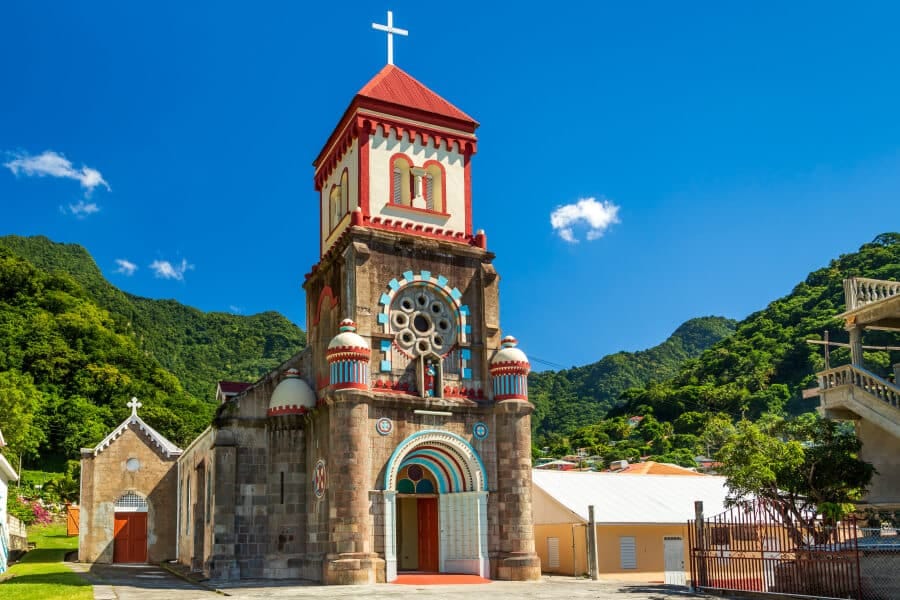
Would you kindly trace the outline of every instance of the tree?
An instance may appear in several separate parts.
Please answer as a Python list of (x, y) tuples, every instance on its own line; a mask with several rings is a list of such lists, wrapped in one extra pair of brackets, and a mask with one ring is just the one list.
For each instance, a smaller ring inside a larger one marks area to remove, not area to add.
[[(719, 473), (726, 476), (730, 503), (740, 505), (760, 501), (767, 511), (785, 525), (798, 545), (811, 541), (823, 543), (834, 529), (828, 528), (853, 508), (853, 503), (863, 495), (874, 473), (872, 465), (859, 459), (858, 454), (861, 445), (852, 428), (845, 424), (823, 419), (814, 413), (808, 413), (790, 421), (766, 414), (756, 423), (744, 420), (737, 424), (736, 433), (723, 445), (716, 458), (723, 463)], [(817, 515), (822, 515), (825, 528), (817, 527)]]
[(14, 370), (0, 372), (0, 429), (9, 447), (7, 451), (12, 455), (32, 455), (36, 454), (38, 447), (44, 440), (44, 435), (40, 428), (34, 426), (34, 414), (40, 403), (42, 394), (35, 386), (31, 376)]

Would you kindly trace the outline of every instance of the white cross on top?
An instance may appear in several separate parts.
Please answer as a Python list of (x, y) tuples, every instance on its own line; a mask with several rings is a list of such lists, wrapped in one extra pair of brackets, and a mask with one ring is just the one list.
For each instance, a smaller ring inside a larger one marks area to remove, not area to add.
[(137, 415), (137, 409), (141, 407), (143, 403), (140, 403), (136, 397), (132, 397), (132, 399), (125, 405), (132, 409), (132, 415)]
[(387, 25), (372, 23), (372, 28), (387, 33), (387, 49), (388, 55), (387, 62), (389, 65), (393, 65), (393, 35), (395, 34), (403, 36), (408, 36), (408, 31), (406, 30), (393, 27), (393, 20), (392, 11), (387, 11)]

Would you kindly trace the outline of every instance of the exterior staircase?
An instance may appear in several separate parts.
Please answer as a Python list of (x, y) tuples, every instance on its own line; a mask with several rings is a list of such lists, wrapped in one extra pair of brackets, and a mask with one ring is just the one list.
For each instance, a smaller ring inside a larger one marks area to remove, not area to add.
[(820, 385), (819, 393), (821, 401), (819, 411), (828, 418), (843, 419), (864, 419), (883, 429), (897, 438), (900, 438), (900, 387), (860, 367), (850, 365), (845, 365), (819, 373)]

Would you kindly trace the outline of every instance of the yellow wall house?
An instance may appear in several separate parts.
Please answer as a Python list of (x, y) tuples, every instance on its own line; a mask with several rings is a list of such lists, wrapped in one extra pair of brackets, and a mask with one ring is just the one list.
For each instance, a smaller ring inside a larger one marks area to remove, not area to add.
[(586, 545), (589, 504), (595, 506), (599, 572), (601, 578), (686, 585), (689, 578), (689, 545), (686, 522), (694, 516), (694, 501), (703, 501), (705, 514), (717, 514), (723, 511), (726, 494), (725, 478), (716, 476), (646, 475), (614, 473), (533, 470), (533, 511), (536, 549), (544, 572), (580, 576), (588, 572)]

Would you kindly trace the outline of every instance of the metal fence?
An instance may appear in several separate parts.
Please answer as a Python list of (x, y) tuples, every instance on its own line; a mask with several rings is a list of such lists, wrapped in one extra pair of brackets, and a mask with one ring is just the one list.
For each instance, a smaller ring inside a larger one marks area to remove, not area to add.
[[(688, 523), (689, 530), (692, 580), (696, 588), (717, 591), (747, 591), (762, 594), (786, 594), (828, 599), (882, 600), (881, 595), (864, 596), (859, 542), (864, 534), (852, 519), (829, 527), (813, 519), (801, 524), (784, 518), (774, 506), (760, 501), (749, 506), (740, 506), (708, 518), (702, 516)], [(888, 595), (884, 599), (897, 600), (900, 595)], [(881, 572), (881, 565), (871, 570)]]
[(860, 567), (861, 589), (861, 599), (866, 600), (900, 600), (900, 538), (897, 528), (888, 526), (879, 528), (859, 528), (859, 536), (857, 540)]

